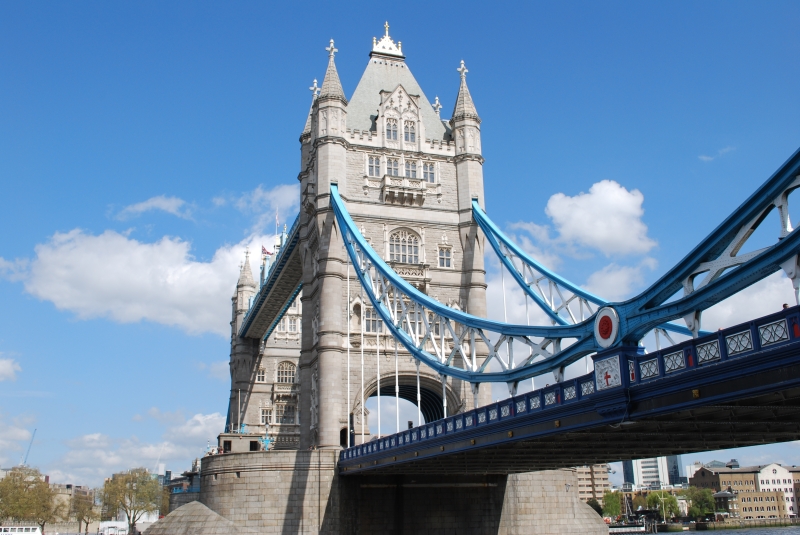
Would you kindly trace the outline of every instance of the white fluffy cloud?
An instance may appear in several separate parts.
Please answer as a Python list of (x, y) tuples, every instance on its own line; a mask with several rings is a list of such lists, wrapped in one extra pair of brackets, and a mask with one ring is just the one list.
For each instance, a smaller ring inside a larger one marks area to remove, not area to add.
[(709, 331), (728, 327), (779, 311), (784, 303), (795, 306), (795, 299), (792, 284), (785, 276), (781, 270), (733, 296), (704, 311), (701, 317), (703, 329)]
[(165, 212), (184, 219), (191, 219), (191, 211), (184, 200), (176, 197), (168, 197), (161, 195), (148, 199), (145, 201), (127, 206), (116, 215), (116, 219), (123, 220), (129, 219), (137, 216), (149, 211), (157, 210)]
[(25, 422), (18, 418), (11, 421), (7, 421), (4, 414), (0, 413), (0, 466), (16, 465), (19, 461), (18, 455), (22, 455), (27, 445), (31, 438), (31, 432), (26, 429), (25, 424), (31, 422)]
[(16, 373), (21, 371), (21, 367), (14, 359), (6, 358), (0, 358), (0, 381), (9, 380), (13, 381), (16, 380)]
[(56, 233), (48, 242), (35, 247), (36, 256), (31, 262), (24, 281), (26, 291), (40, 299), (52, 302), (58, 309), (72, 311), (81, 318), (106, 317), (122, 323), (138, 322), (144, 320), (180, 328), (189, 333), (213, 332), (225, 336), (229, 335), (230, 298), (238, 276), (238, 265), (243, 261), (245, 247), (257, 252), (263, 243), (271, 243), (273, 237), (255, 236), (234, 245), (220, 247), (209, 262), (196, 261), (191, 254), (191, 244), (178, 238), (165, 237), (154, 243), (144, 243), (114, 231), (93, 235), (76, 229), (66, 233)]
[(253, 233), (269, 231), (274, 229), (273, 225), (277, 216), (280, 222), (284, 222), (287, 215), (296, 210), (299, 202), (299, 184), (291, 185), (286, 184), (276, 186), (268, 190), (259, 185), (256, 189), (241, 196), (235, 202), (236, 207), (244, 213), (258, 215), (252, 229)]
[(654, 270), (657, 264), (653, 258), (647, 258), (635, 266), (621, 266), (613, 263), (590, 275), (584, 287), (590, 292), (609, 301), (621, 301), (633, 297), (636, 291), (641, 289), (644, 283), (645, 270)]
[(545, 212), (552, 220), (559, 235), (559, 239), (566, 243), (597, 250), (606, 255), (645, 254), (655, 246), (656, 242), (647, 236), (647, 227), (642, 220), (644, 195), (638, 190), (629, 191), (615, 181), (603, 180), (592, 185), (588, 193), (581, 193), (572, 197), (559, 192), (549, 199)]
[[(191, 460), (202, 455), (208, 442), (214, 443), (216, 436), (224, 429), (225, 417), (219, 413), (207, 414), (196, 414), (190, 418), (175, 418), (177, 413), (160, 412), (156, 409), (149, 412), (157, 414), (158, 420), (172, 422), (164, 433), (161, 441), (153, 443), (140, 441), (136, 436), (125, 438), (116, 438), (100, 433), (87, 434), (65, 442), (68, 449), (67, 453), (53, 465), (58, 468), (48, 471), (53, 482), (78, 483), (93, 485), (100, 485), (103, 479), (115, 472), (136, 467), (143, 467), (154, 470), (157, 462), (166, 463), (174, 472), (189, 468)], [(169, 416), (165, 420), (161, 417), (165, 415)]]
[[(243, 260), (245, 248), (250, 247), (256, 259), (262, 245), (271, 246), (275, 240), (274, 235), (264, 235), (254, 230), (269, 227), (275, 212), (284, 217), (298, 205), (298, 185), (280, 185), (268, 190), (259, 187), (235, 201), (239, 209), (254, 216), (257, 221), (250, 237), (236, 244), (219, 247), (210, 261), (199, 261), (191, 255), (191, 242), (166, 236), (153, 243), (142, 242), (110, 229), (97, 236), (79, 229), (56, 233), (46, 242), (35, 247), (36, 256), (32, 259), (0, 260), (0, 275), (6, 279), (23, 281), (26, 291), (37, 298), (52, 302), (58, 309), (71, 311), (81, 318), (105, 317), (123, 323), (149, 321), (179, 328), (189, 333), (213, 332), (227, 337), (229, 333), (230, 299), (238, 274), (238, 267)], [(151, 210), (162, 210), (187, 219), (190, 215), (185, 201), (174, 197), (159, 196), (127, 207), (117, 216), (126, 218)], [(214, 366), (210, 373), (219, 376), (222, 372), (220, 366)]]

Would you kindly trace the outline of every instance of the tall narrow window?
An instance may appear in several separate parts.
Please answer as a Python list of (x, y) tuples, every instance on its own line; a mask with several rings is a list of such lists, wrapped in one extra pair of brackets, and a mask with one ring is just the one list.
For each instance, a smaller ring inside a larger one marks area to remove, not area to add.
[(268, 425), (272, 423), (271, 419), (272, 413), (272, 409), (262, 408), (261, 411), (261, 424), (264, 425)]
[(431, 183), (435, 183), (435, 179), (434, 164), (432, 163), (423, 163), (423, 176), (424, 180)]
[(382, 321), (375, 310), (370, 307), (365, 310), (365, 332), (370, 333), (382, 333)]
[(393, 176), (399, 176), (399, 160), (395, 159), (388, 159), (387, 162), (387, 174)]
[(417, 163), (412, 161), (405, 161), (405, 177), (410, 178), (417, 178)]
[(257, 372), (256, 381), (257, 382), (262, 383), (266, 381), (266, 377), (265, 370), (264, 368), (259, 368)]
[(277, 325), (277, 331), (280, 332), (285, 332), (286, 328), (286, 319), (285, 317), (280, 319)]
[(407, 142), (415, 142), (416, 136), (415, 123), (412, 121), (405, 121), (404, 126), (404, 140)]
[(369, 157), (368, 166), (368, 175), (374, 177), (380, 176), (380, 157)]
[(405, 263), (419, 263), (419, 238), (415, 235), (405, 230), (401, 230), (392, 234), (390, 238), (390, 260)]
[(398, 124), (396, 119), (387, 119), (386, 123), (387, 127), (386, 136), (388, 140), (398, 140)]
[(451, 268), (451, 256), (452, 252), (450, 247), (439, 247), (439, 267), (446, 268)]
[(275, 422), (281, 424), (295, 424), (295, 406), (287, 404), (288, 405), (277, 405), (275, 408)]
[(277, 378), (277, 383), (294, 383), (295, 381), (296, 366), (290, 362), (281, 362), (278, 367)]
[(290, 317), (289, 320), (289, 325), (288, 332), (292, 333), (296, 333), (297, 331), (297, 317)]

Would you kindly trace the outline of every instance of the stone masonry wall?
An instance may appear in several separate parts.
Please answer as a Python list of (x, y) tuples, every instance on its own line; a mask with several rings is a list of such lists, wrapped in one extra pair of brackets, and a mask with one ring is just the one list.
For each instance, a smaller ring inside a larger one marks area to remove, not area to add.
[(203, 458), (201, 502), (219, 514), (241, 526), (257, 528), (260, 533), (302, 534), (315, 533), (351, 535), (376, 533), (426, 535), (431, 534), (484, 534), (513, 535), (527, 533), (562, 535), (606, 535), (607, 528), (600, 517), (578, 497), (576, 476), (572, 469), (502, 476), (448, 476), (444, 477), (392, 476), (361, 476), (339, 477), (335, 470), (335, 451), (275, 451), (223, 455)]

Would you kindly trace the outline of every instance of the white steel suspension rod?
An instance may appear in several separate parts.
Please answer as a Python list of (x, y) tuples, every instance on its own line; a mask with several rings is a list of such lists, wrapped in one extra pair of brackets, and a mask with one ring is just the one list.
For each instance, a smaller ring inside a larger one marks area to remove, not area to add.
[[(364, 444), (365, 432), (365, 409), (364, 386), (364, 317), (365, 313), (364, 309), (363, 290), (363, 285), (360, 292), (361, 297), (360, 310), (360, 338), (361, 372), (361, 443)], [(360, 265), (358, 269), (362, 269)]]
[(442, 384), (443, 409), (443, 417), (446, 418), (447, 416), (447, 409), (446, 386), (446, 376), (442, 375), (440, 375), (441, 380)]
[(352, 415), (351, 406), (351, 391), (350, 387), (351, 375), (350, 363), (351, 329), (352, 313), (350, 289), (350, 259), (348, 254), (347, 259), (347, 305), (348, 309), (347, 322), (347, 338), (346, 342), (347, 348), (347, 400), (346, 404), (347, 410), (347, 444), (348, 448), (352, 446), (351, 441), (351, 421)]
[[(396, 418), (396, 432), (400, 433), (399, 404), (399, 362), (398, 343), (397, 338), (394, 339), (395, 351), (395, 398), (396, 404), (395, 408)], [(393, 288), (394, 300), (394, 308), (395, 312), (394, 317), (398, 317), (397, 289)]]
[(417, 393), (418, 420), (418, 426), (422, 425), (421, 424), (421, 402), (420, 379), (420, 364), (419, 360), (416, 360), (416, 371)]
[[(502, 292), (503, 300), (504, 323), (508, 324), (507, 313), (506, 300), (506, 296), (504, 280), (504, 265), (501, 261), (500, 269), (501, 273)], [(506, 341), (507, 361), (508, 370), (514, 367), (511, 360), (512, 358), (511, 349), (510, 344), (514, 342), (512, 338), (510, 342), (508, 337)]]
[(380, 324), (379, 320), (373, 320), (377, 322), (376, 323), (376, 339), (377, 383), (377, 400), (378, 422), (378, 437), (382, 436), (381, 435), (381, 400), (380, 381), (381, 377), (380, 372), (380, 341), (379, 328)]

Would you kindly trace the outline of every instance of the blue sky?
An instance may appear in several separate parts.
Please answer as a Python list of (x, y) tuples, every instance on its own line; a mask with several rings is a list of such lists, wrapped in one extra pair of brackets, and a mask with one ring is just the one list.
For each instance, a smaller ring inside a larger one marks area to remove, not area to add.
[[(338, 69), (346, 94), (351, 95), (365, 66), (372, 39), (389, 19), (391, 36), (402, 41), (408, 64), (429, 98), (438, 95), (448, 117), (458, 88), (458, 62), (465, 59), (470, 89), (482, 119), (486, 204), (490, 217), (565, 276), (613, 300), (639, 292), (685, 254), (800, 146), (799, 5), (791, 2), (706, 2), (461, 3), (457, 14), (444, 4), (410, 3), (390, 11), (378, 4), (153, 2), (5, 2), (0, 5), (0, 449), (0, 465), (16, 464), (37, 428), (29, 461), (60, 481), (95, 485), (114, 470), (160, 461), (179, 472), (214, 439), (226, 408), (229, 304), (244, 246), (270, 242), (276, 210), (282, 223), (296, 214), (299, 138), (310, 101), (309, 85), (324, 76), (328, 39), (336, 39)], [(774, 310), (791, 297), (787, 280), (776, 276), (707, 314), (707, 326), (726, 325)], [(774, 461), (797, 465), (798, 448), (786, 444), (684, 457), (684, 462), (734, 456), (744, 464)], [(509, 294), (510, 315), (519, 318), (521, 300)], [(604, 235), (599, 221), (625, 232)], [(496, 264), (490, 263), (489, 284), (497, 285)], [(499, 300), (490, 301), (491, 314), (503, 314)]]

